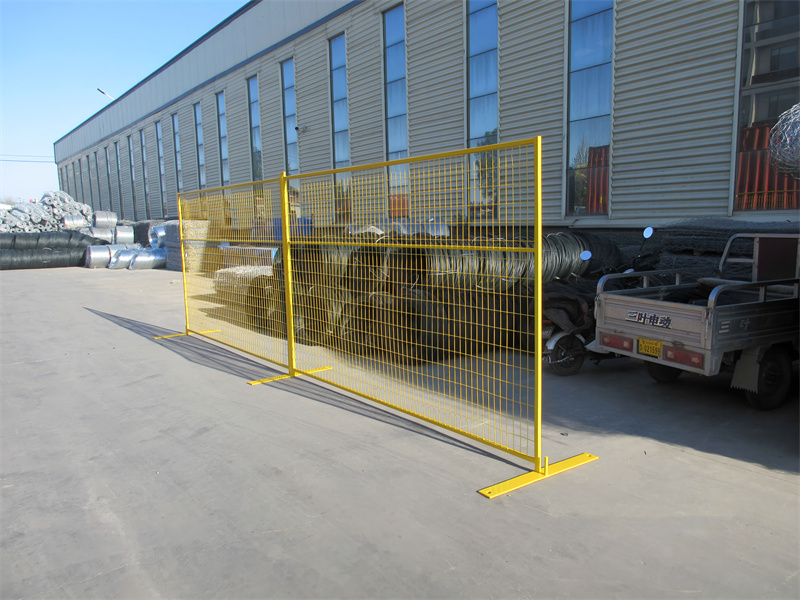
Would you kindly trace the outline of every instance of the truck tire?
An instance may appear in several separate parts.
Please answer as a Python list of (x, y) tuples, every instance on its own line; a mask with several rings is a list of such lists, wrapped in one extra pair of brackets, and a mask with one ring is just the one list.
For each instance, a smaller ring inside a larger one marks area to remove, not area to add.
[(785, 400), (791, 385), (792, 370), (791, 361), (788, 355), (784, 350), (773, 348), (765, 352), (759, 364), (758, 381), (758, 392), (745, 391), (748, 402), (755, 408), (761, 410), (772, 410), (781, 405)]
[(585, 359), (586, 352), (585, 347), (579, 338), (573, 335), (566, 335), (556, 342), (550, 354), (550, 358), (549, 367), (552, 372), (560, 376), (571, 376), (577, 374), (580, 370)]
[(654, 380), (659, 383), (671, 383), (677, 380), (683, 372), (681, 369), (657, 363), (647, 361), (645, 364), (648, 375)]

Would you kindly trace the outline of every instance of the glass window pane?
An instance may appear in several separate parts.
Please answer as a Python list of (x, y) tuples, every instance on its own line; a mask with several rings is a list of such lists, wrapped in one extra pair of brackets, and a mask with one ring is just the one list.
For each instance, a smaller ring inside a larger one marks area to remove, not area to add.
[(250, 105), (250, 120), (251, 126), (258, 126), (260, 123), (259, 104), (257, 102)]
[(295, 92), (294, 87), (284, 89), (284, 114), (288, 116), (289, 115), (294, 115), (296, 111), (295, 96)]
[(261, 144), (260, 127), (254, 127), (251, 134), (252, 136), (252, 145), (253, 151), (261, 151), (262, 146)]
[(347, 100), (343, 99), (333, 103), (333, 120), (334, 132), (342, 131), (348, 129), (348, 113)]
[(469, 138), (478, 138), (497, 129), (497, 93), (469, 100)]
[(349, 138), (349, 132), (347, 131), (339, 132), (334, 135), (334, 146), (335, 160), (338, 161), (349, 160), (350, 155)]
[(497, 91), (497, 49), (469, 58), (469, 93), (470, 97), (480, 96), (492, 93)]
[(572, 121), (611, 113), (611, 64), (607, 64), (576, 72), (570, 75), (570, 121)]
[(248, 80), (248, 85), (249, 99), (250, 103), (258, 101), (258, 77), (253, 77)]
[(332, 97), (334, 101), (347, 97), (347, 89), (346, 68), (339, 68), (331, 72), (332, 86)]
[(405, 78), (390, 83), (386, 86), (387, 102), (387, 117), (392, 117), (405, 114), (407, 113), (406, 82)]
[(293, 60), (291, 59), (282, 63), (282, 84), (284, 88), (291, 87), (294, 85), (294, 75)]
[(612, 53), (613, 11), (607, 11), (571, 24), (570, 70), (575, 71), (611, 61)]
[(496, 4), (496, 0), (468, 0), (468, 11), (470, 14), (478, 11), (485, 8)]
[(407, 150), (408, 146), (407, 137), (407, 119), (405, 115), (395, 117), (387, 120), (388, 153), (390, 153)]
[(474, 13), (469, 16), (469, 55), (472, 56), (492, 49), (497, 48), (497, 6), (493, 6)]
[(403, 42), (386, 48), (386, 81), (389, 82), (404, 78), (406, 73), (405, 58), (405, 46)]
[(568, 167), (582, 167), (588, 165), (590, 156), (594, 157), (603, 152), (601, 149), (610, 145), (611, 122), (611, 116), (604, 116), (571, 123), (569, 127), (569, 146)]
[(613, 0), (572, 0), (571, 9), (571, 20), (574, 21), (593, 14), (613, 8)]
[(287, 150), (287, 171), (293, 171), (299, 169), (298, 150), (297, 143), (287, 144), (286, 152)]
[(220, 145), (221, 155), (223, 159), (227, 159), (228, 155), (228, 146), (227, 139), (228, 138), (224, 137), (220, 139)]
[(223, 137), (227, 135), (227, 131), (226, 118), (224, 114), (222, 114), (219, 119), (219, 134), (222, 138)]
[(346, 62), (345, 35), (340, 35), (335, 38), (331, 39), (330, 43), (331, 59), (331, 69), (334, 69), (345, 66)]
[(384, 13), (385, 33), (384, 46), (390, 46), (405, 39), (404, 26), (404, 7), (401, 5)]
[(285, 130), (286, 140), (287, 144), (297, 142), (296, 119), (295, 115), (292, 115), (285, 118)]

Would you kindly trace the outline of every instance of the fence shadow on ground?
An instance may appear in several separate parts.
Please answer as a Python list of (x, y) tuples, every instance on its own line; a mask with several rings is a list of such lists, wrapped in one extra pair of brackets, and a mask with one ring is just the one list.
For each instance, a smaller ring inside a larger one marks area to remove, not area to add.
[[(85, 307), (86, 310), (131, 332), (151, 340), (158, 345), (175, 353), (192, 363), (241, 378), (243, 386), (248, 381), (255, 381), (284, 374), (283, 370), (259, 362), (200, 336), (192, 335), (156, 340), (152, 338), (178, 333), (152, 324)], [(299, 378), (276, 381), (268, 384), (289, 393), (345, 410), (461, 449), (527, 470), (531, 466), (523, 461), (517, 461), (450, 435), (432, 427), (397, 414), (367, 401), (352, 397), (338, 390), (331, 389), (323, 384)]]

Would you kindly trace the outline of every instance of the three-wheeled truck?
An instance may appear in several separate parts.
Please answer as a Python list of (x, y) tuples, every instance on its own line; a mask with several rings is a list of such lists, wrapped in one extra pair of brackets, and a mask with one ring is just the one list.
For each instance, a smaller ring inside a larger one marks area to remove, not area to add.
[[(650, 377), (661, 383), (674, 382), (684, 371), (710, 376), (725, 370), (733, 370), (731, 387), (743, 389), (749, 402), (756, 408), (764, 410), (778, 407), (786, 398), (793, 382), (793, 364), (798, 358), (800, 322), (800, 234), (743, 233), (734, 235), (728, 240), (715, 277), (699, 277), (688, 283), (686, 274), (678, 270), (637, 272), (606, 275), (598, 282), (596, 304), (596, 338), (588, 349), (600, 353), (612, 353), (644, 360)], [(726, 274), (738, 267), (738, 278), (726, 278)]]

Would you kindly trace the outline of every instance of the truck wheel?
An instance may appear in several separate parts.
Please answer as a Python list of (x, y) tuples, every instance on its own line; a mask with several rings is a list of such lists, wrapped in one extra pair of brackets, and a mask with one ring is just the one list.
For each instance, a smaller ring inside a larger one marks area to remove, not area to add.
[(785, 351), (778, 349), (771, 349), (765, 352), (760, 362), (757, 382), (758, 392), (745, 391), (745, 395), (748, 401), (753, 407), (762, 410), (771, 410), (781, 405), (786, 398), (791, 384), (792, 369), (789, 357)]
[(586, 352), (585, 347), (579, 338), (573, 335), (568, 335), (559, 339), (555, 344), (550, 354), (550, 359), (549, 366), (552, 372), (560, 376), (571, 376), (577, 374), (580, 370), (584, 361)]
[(654, 380), (659, 383), (671, 383), (677, 380), (683, 372), (681, 369), (657, 363), (647, 361), (645, 364), (648, 375)]

